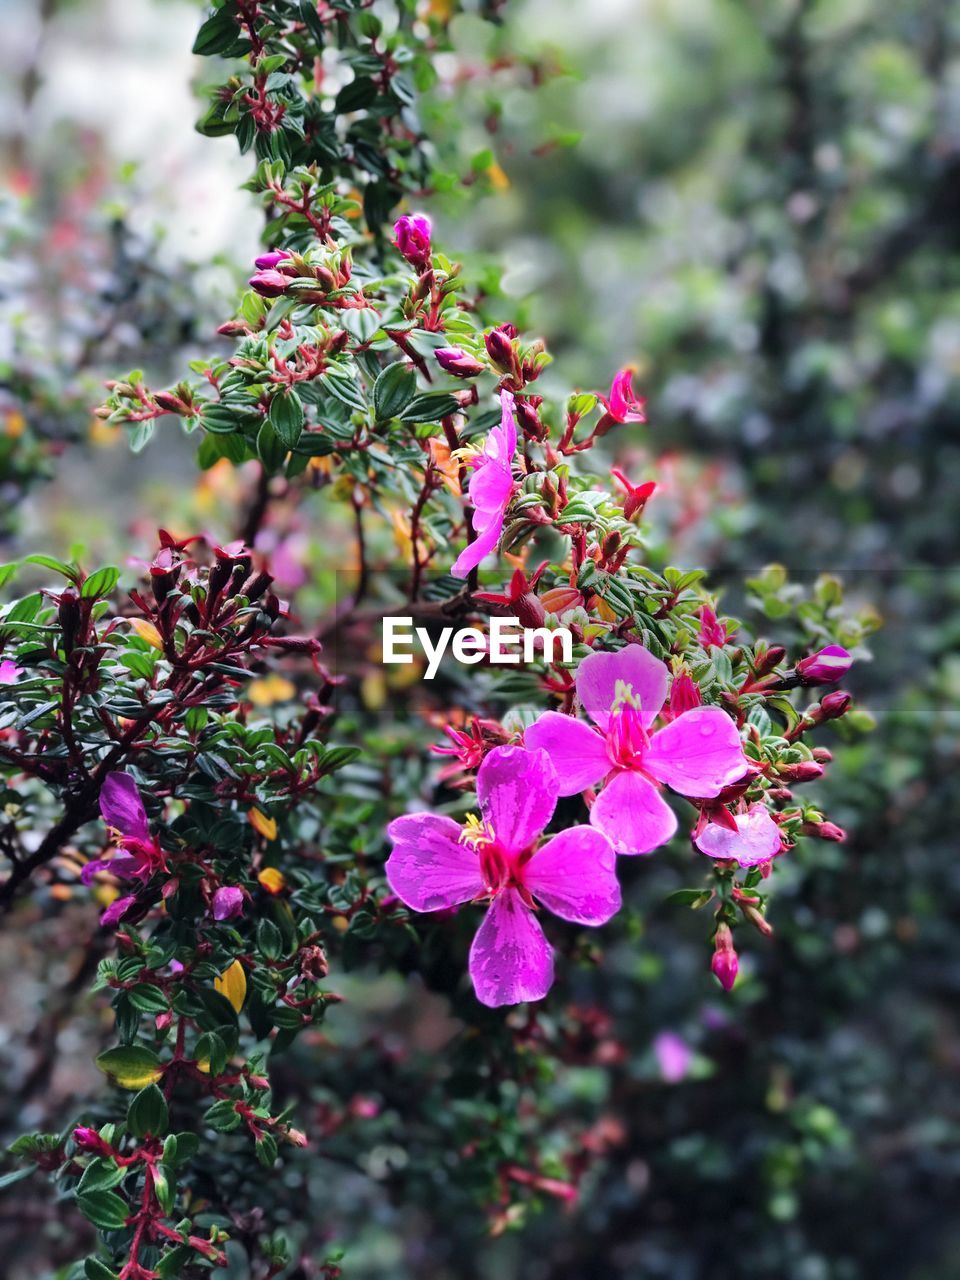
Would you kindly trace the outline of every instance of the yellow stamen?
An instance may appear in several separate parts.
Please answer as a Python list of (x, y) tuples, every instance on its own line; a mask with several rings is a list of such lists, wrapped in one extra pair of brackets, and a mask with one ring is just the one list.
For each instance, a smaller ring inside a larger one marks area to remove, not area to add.
[(459, 837), (459, 842), (470, 846), (476, 849), (493, 843), (493, 837), (488, 828), (475, 813), (468, 813), (466, 817), (464, 826)]

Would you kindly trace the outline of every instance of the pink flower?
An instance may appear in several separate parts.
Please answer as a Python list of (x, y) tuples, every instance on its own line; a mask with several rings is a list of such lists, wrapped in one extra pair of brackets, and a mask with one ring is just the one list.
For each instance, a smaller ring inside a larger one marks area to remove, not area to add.
[(704, 647), (723, 647), (727, 642), (730, 636), (725, 625), (719, 621), (715, 612), (710, 606), (703, 605), (699, 614), (701, 625), (697, 638)]
[(825, 684), (834, 683), (845, 676), (853, 664), (853, 659), (846, 649), (838, 645), (830, 645), (809, 656), (796, 664), (796, 671), (805, 684)]
[(632, 370), (625, 368), (617, 373), (612, 380), (609, 397), (600, 397), (608, 417), (617, 423), (646, 422), (645, 401), (637, 397), (632, 386)]
[(469, 497), (473, 507), (472, 526), (476, 537), (462, 551), (451, 569), (452, 576), (463, 579), (496, 547), (501, 534), (506, 512), (513, 494), (512, 461), (517, 447), (517, 427), (514, 415), (515, 403), (512, 393), (503, 390), (501, 394), (502, 417), (500, 426), (489, 431), (482, 456), (474, 462), (475, 469), (469, 484)]
[(212, 905), (212, 913), (216, 921), (223, 921), (233, 919), (242, 915), (244, 904), (244, 894), (240, 888), (229, 886), (218, 888), (214, 895)]
[(674, 1032), (664, 1031), (656, 1036), (653, 1047), (662, 1078), (666, 1083), (678, 1083), (686, 1077), (693, 1061), (693, 1052), (684, 1040)]
[(15, 685), (23, 673), (23, 669), (11, 660), (7, 659), (0, 662), (0, 685)]
[(481, 818), (462, 826), (448, 817), (420, 812), (396, 819), (387, 830), (395, 845), (385, 868), (391, 890), (412, 910), (428, 912), (453, 908), (476, 899), (490, 899), (490, 906), (470, 949), (469, 969), (478, 1000), (492, 1008), (544, 997), (553, 982), (553, 954), (534, 913), (534, 899), (562, 919), (586, 925), (604, 925), (622, 905), (612, 849), (604, 835), (588, 826), (576, 826), (560, 833), (538, 848), (537, 841), (553, 814), (560, 788), (554, 768), (545, 752), (504, 745), (489, 752), (478, 772), (477, 789)]
[(717, 707), (693, 707), (651, 735), (649, 730), (665, 702), (668, 667), (639, 645), (629, 645), (617, 652), (594, 652), (580, 663), (575, 683), (580, 702), (598, 729), (574, 717), (548, 710), (525, 733), (526, 746), (548, 751), (560, 779), (560, 795), (572, 795), (607, 778), (606, 785), (591, 808), (590, 822), (608, 836), (619, 854), (646, 854), (671, 839), (677, 828), (677, 819), (654, 784), (664, 783), (685, 796), (712, 799), (747, 770), (734, 721)]
[[(110, 772), (102, 785), (100, 796), (101, 813), (116, 844), (123, 852), (109, 858), (97, 859), (86, 864), (81, 874), (82, 881), (88, 885), (96, 873), (107, 870), (121, 879), (137, 879), (145, 882), (157, 871), (166, 869), (165, 857), (157, 841), (150, 836), (146, 813), (136, 784), (131, 776), (122, 772)], [(112, 903), (105, 915), (116, 912), (120, 901)], [(110, 922), (116, 922), (111, 914)]]
[(431, 238), (432, 228), (429, 218), (424, 214), (402, 215), (394, 225), (395, 244), (404, 259), (419, 271), (423, 271), (430, 267), (432, 250)]
[(694, 843), (701, 852), (715, 859), (736, 861), (741, 867), (750, 867), (767, 862), (780, 852), (782, 845), (779, 827), (763, 803), (757, 803), (745, 814), (734, 815), (736, 831), (714, 822), (707, 823), (699, 833), (694, 836)]

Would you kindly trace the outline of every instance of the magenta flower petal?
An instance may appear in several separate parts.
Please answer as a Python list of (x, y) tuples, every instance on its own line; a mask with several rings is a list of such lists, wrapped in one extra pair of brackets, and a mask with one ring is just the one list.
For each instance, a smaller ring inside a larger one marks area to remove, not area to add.
[(479, 531), (486, 527), (504, 508), (513, 488), (512, 472), (496, 463), (488, 462), (474, 470), (470, 480), (468, 489), (470, 500), (474, 508), (472, 526)]
[(668, 674), (667, 666), (640, 645), (629, 645), (616, 652), (599, 652), (591, 654), (580, 663), (576, 678), (577, 691), (582, 705), (587, 713), (601, 729), (606, 729), (610, 718), (610, 711), (616, 696), (618, 681), (630, 685), (634, 695), (640, 698), (642, 725), (647, 728), (654, 721), (666, 698)]
[(612, 918), (621, 907), (621, 895), (616, 873), (616, 855), (610, 842), (600, 831), (588, 826), (576, 826), (562, 832), (547, 842), (525, 865), (523, 875), (525, 887), (547, 908), (562, 919), (589, 925), (602, 925)]
[(477, 794), (481, 813), (499, 845), (509, 853), (519, 853), (529, 848), (545, 828), (554, 811), (558, 794), (558, 780), (548, 755), (542, 750), (531, 751), (517, 746), (503, 746), (493, 749), (484, 760), (477, 775)]
[(115, 899), (100, 916), (100, 924), (106, 928), (117, 924), (130, 907), (136, 903), (136, 895), (130, 895)]
[(7, 659), (0, 662), (0, 685), (12, 685), (16, 684), (19, 678), (23, 673), (23, 669), (17, 665), (14, 661)]
[(553, 953), (536, 918), (515, 889), (506, 889), (492, 903), (474, 939), (469, 955), (469, 970), (478, 1000), (491, 1008), (542, 999), (553, 982)]
[(734, 832), (716, 823), (708, 823), (694, 840), (696, 847), (703, 853), (715, 859), (732, 860), (744, 868), (767, 862), (780, 851), (782, 844), (779, 827), (763, 804), (756, 804), (745, 814), (736, 815), (735, 820), (738, 830)]
[(501, 516), (499, 522), (494, 522), (463, 549), (451, 568), (451, 576), (460, 579), (465, 579), (471, 570), (477, 567), (486, 556), (496, 548), (502, 529), (503, 520)]
[(479, 859), (474, 848), (460, 842), (461, 826), (449, 818), (427, 812), (400, 817), (389, 825), (388, 834), (395, 844), (385, 868), (387, 879), (392, 891), (410, 908), (420, 911), (434, 911), (463, 904), (484, 891)]
[(639, 773), (622, 771), (616, 774), (601, 792), (591, 809), (590, 822), (608, 837), (618, 854), (635, 855), (648, 853), (670, 840), (677, 829), (677, 819), (673, 812), (661, 797), (653, 784)]
[(684, 713), (653, 735), (643, 761), (644, 767), (651, 775), (683, 795), (704, 798), (715, 797), (728, 785), (743, 776), (747, 767), (736, 726), (731, 718), (718, 708), (699, 707)]
[(606, 751), (605, 739), (590, 726), (575, 717), (548, 710), (524, 732), (524, 744), (530, 750), (542, 749), (549, 755), (559, 780), (559, 795), (567, 796), (576, 794), (600, 781), (612, 767)]
[(146, 813), (136, 784), (131, 776), (122, 772), (113, 772), (107, 775), (100, 792), (100, 807), (104, 821), (123, 835), (145, 842), (149, 842), (149, 831)]

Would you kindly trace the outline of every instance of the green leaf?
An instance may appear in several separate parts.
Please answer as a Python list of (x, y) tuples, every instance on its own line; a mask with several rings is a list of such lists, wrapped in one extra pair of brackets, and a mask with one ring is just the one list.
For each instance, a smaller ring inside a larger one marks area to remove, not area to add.
[(127, 993), (129, 999), (135, 1008), (142, 1012), (156, 1014), (166, 1012), (169, 1007), (169, 1001), (161, 989), (152, 985), (145, 983), (133, 986)]
[(147, 1049), (131, 1045), (110, 1049), (100, 1054), (96, 1060), (97, 1066), (121, 1088), (138, 1090), (158, 1080), (162, 1074), (158, 1056)]
[(201, 25), (191, 52), (201, 56), (209, 56), (224, 52), (236, 42), (239, 34), (239, 28), (233, 16), (232, 6), (227, 5), (226, 9), (215, 14)]
[(108, 1190), (118, 1185), (126, 1175), (126, 1170), (116, 1164), (113, 1160), (97, 1157), (86, 1168), (78, 1184), (77, 1189), (78, 1194), (88, 1194), (95, 1191)]
[(119, 1280), (118, 1274), (99, 1259), (90, 1257), (85, 1260), (84, 1265), (84, 1270), (87, 1280)]
[(150, 1084), (139, 1092), (130, 1104), (127, 1115), (127, 1124), (130, 1131), (134, 1136), (143, 1138), (149, 1135), (161, 1136), (166, 1132), (169, 1122), (168, 1108), (163, 1093), (156, 1084)]
[(236, 1112), (234, 1100), (228, 1099), (222, 1099), (208, 1109), (204, 1116), (204, 1122), (218, 1132), (231, 1132), (240, 1126), (243, 1118)]
[(0, 1190), (20, 1182), (31, 1176), (36, 1171), (36, 1165), (30, 1165), (30, 1166), (12, 1171), (0, 1177)]
[(79, 576), (76, 566), (65, 563), (51, 556), (43, 554), (32, 554), (24, 557), (23, 563), (38, 565), (50, 569), (66, 578), (76, 584)]
[(270, 407), (269, 418), (280, 440), (287, 450), (293, 449), (299, 441), (304, 426), (304, 412), (302, 403), (295, 391), (290, 390), (273, 396)]
[(400, 415), (415, 397), (417, 384), (415, 371), (401, 360), (387, 366), (379, 375), (373, 388), (373, 397), (376, 416), (378, 421), (387, 421)]
[(414, 397), (400, 415), (402, 421), (417, 422), (434, 422), (457, 411), (460, 407), (457, 398), (450, 393), (439, 391), (419, 394)]
[(266, 420), (262, 425), (257, 436), (256, 446), (258, 455), (266, 470), (271, 473), (275, 472), (281, 468), (286, 458), (287, 449), (270, 420)]
[(105, 1190), (77, 1196), (77, 1205), (85, 1217), (101, 1230), (121, 1230), (126, 1224), (126, 1220), (130, 1213), (129, 1205), (113, 1191)]
[(83, 582), (81, 589), (81, 596), (85, 598), (97, 598), (108, 595), (115, 589), (120, 577), (120, 570), (112, 566), (107, 566), (96, 571)]
[(688, 906), (692, 909), (698, 909), (710, 901), (714, 895), (714, 891), (710, 889), (679, 889), (668, 895), (664, 900), (665, 904), (684, 906)]

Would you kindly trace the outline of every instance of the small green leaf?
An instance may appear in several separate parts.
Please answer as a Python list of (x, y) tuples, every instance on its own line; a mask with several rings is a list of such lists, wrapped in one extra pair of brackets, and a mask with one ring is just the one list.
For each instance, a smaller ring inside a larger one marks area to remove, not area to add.
[(85, 1217), (101, 1230), (119, 1230), (123, 1228), (130, 1213), (129, 1205), (113, 1191), (105, 1190), (77, 1196), (77, 1205)]
[(279, 436), (271, 421), (267, 420), (262, 425), (257, 436), (256, 446), (258, 455), (266, 470), (271, 473), (275, 472), (282, 467), (288, 450)]
[(87, 1280), (119, 1280), (117, 1273), (98, 1259), (90, 1257), (86, 1259), (84, 1263), (84, 1270)]
[(107, 566), (96, 571), (83, 582), (81, 589), (81, 596), (85, 598), (97, 598), (108, 595), (115, 589), (120, 577), (120, 570), (112, 566)]
[(400, 415), (413, 399), (416, 393), (417, 381), (415, 371), (402, 361), (398, 361), (387, 366), (379, 375), (374, 386), (373, 395), (375, 412), (378, 421), (387, 421)]
[(278, 437), (287, 450), (293, 449), (299, 441), (304, 426), (304, 413), (303, 406), (296, 392), (291, 390), (275, 395), (271, 401), (269, 417)]
[(100, 1054), (96, 1060), (97, 1066), (121, 1088), (138, 1090), (158, 1080), (162, 1073), (157, 1055), (147, 1049), (131, 1045), (110, 1049)]
[(169, 1123), (168, 1108), (163, 1094), (156, 1084), (150, 1084), (139, 1092), (130, 1105), (127, 1115), (128, 1128), (136, 1137), (161, 1136), (166, 1132)]
[(680, 889), (668, 895), (664, 900), (665, 904), (684, 906), (688, 906), (692, 909), (698, 909), (710, 901), (714, 895), (714, 891), (710, 889), (701, 890), (697, 889)]
[(96, 1191), (112, 1189), (122, 1181), (126, 1173), (125, 1169), (117, 1165), (113, 1160), (97, 1157), (86, 1168), (78, 1184), (77, 1189), (78, 1194), (88, 1194)]

